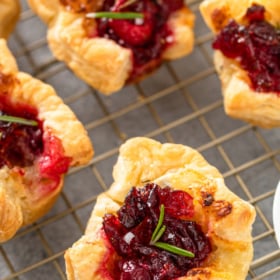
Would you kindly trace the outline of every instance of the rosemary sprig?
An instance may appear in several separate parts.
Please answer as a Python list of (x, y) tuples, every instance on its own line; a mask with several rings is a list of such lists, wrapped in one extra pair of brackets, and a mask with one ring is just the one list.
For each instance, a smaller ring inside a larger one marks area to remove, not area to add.
[(173, 245), (168, 244), (168, 243), (161, 242), (157, 242), (153, 245), (159, 248), (170, 252), (176, 254), (187, 257), (193, 258), (195, 257), (194, 253), (191, 252), (186, 250)]
[(155, 237), (152, 239), (152, 243), (154, 246), (161, 237), (164, 233), (166, 229), (166, 227), (164, 224), (159, 230)]
[(164, 218), (164, 213), (165, 209), (163, 204), (161, 204), (160, 207), (160, 214), (158, 222), (156, 227), (152, 235), (151, 241), (155, 241), (154, 240), (158, 233), (162, 225)]
[(90, 13), (86, 14), (86, 17), (89, 18), (101, 18), (118, 19), (133, 19), (142, 18), (144, 17), (143, 13), (131, 12), (93, 12), (95, 13)]
[(189, 251), (170, 244), (163, 242), (158, 242), (158, 241), (162, 236), (164, 233), (166, 229), (166, 227), (165, 225), (161, 225), (163, 224), (164, 216), (165, 209), (163, 204), (161, 204), (160, 207), (160, 214), (158, 222), (156, 227), (153, 233), (150, 241), (150, 245), (152, 245), (169, 252), (179, 255), (191, 258), (193, 258), (195, 257), (194, 253), (193, 253)]
[(38, 122), (34, 120), (29, 120), (24, 118), (12, 116), (6, 115), (0, 115), (0, 121), (13, 123), (24, 124), (24, 125), (37, 126), (38, 124)]

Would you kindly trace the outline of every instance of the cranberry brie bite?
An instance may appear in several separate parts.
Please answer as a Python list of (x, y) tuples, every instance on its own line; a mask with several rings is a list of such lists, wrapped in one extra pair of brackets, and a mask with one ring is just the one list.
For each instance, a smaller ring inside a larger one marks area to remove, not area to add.
[(27, 225), (35, 221), (47, 212), (56, 200), (62, 188), (64, 175), (70, 167), (87, 163), (93, 157), (93, 149), (86, 131), (70, 109), (56, 94), (52, 87), (24, 73), (19, 72), (15, 61), (6, 44), (5, 39), (0, 39), (0, 154), (0, 243), (12, 238), (21, 226)]
[(14, 28), (19, 17), (20, 13), (20, 8), (19, 1), (17, 0), (1, 0), (0, 3), (0, 38), (7, 38), (10, 34)]
[(214, 62), (221, 81), (226, 113), (231, 116), (251, 123), (264, 128), (280, 127), (280, 32), (279, 28), (280, 18), (280, 2), (276, 0), (269, 1), (265, 0), (250, 1), (206, 0), (199, 7), (206, 22), (215, 34), (215, 38), (213, 43), (214, 53)]
[(97, 1), (75, 0), (28, 0), (31, 7), (49, 26), (48, 39), (50, 47), (57, 59), (64, 61), (79, 77), (104, 94), (110, 94), (119, 90), (126, 84), (139, 81), (158, 68), (164, 60), (176, 59), (191, 52), (194, 44), (193, 26), (194, 22), (194, 15), (187, 7), (182, 0), (102, 0)]
[(66, 251), (65, 255), (67, 276), (69, 280), (132, 280), (139, 279), (164, 280), (179, 279), (183, 280), (197, 279), (223, 279), (240, 280), (245, 279), (253, 256), (253, 251), (251, 231), (255, 216), (255, 210), (249, 203), (244, 201), (234, 194), (225, 186), (223, 178), (216, 168), (208, 164), (204, 158), (195, 150), (183, 145), (167, 143), (163, 144), (148, 138), (137, 137), (129, 140), (120, 147), (120, 153), (113, 171), (114, 182), (107, 191), (99, 195), (88, 223), (85, 234)]

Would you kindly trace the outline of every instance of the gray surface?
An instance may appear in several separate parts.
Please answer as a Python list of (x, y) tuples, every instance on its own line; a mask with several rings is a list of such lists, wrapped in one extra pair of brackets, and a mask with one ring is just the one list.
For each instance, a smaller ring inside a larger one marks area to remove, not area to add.
[[(18, 279), (41, 280), (54, 280), (63, 279), (64, 268), (63, 251), (80, 237), (95, 201), (95, 197), (112, 183), (112, 168), (116, 160), (118, 147), (127, 138), (135, 136), (148, 136), (163, 142), (181, 143), (199, 149), (209, 162), (217, 167), (224, 174), (226, 182), (230, 189), (245, 199), (255, 203), (259, 212), (253, 229), (255, 254), (251, 272), (247, 279), (280, 279), (280, 271), (266, 277), (270, 270), (280, 266), (279, 253), (273, 233), (271, 212), (272, 208), (273, 192), (279, 179), (279, 147), (280, 129), (266, 130), (254, 128), (247, 124), (227, 117), (223, 111), (219, 80), (215, 74), (211, 60), (211, 41), (202, 38), (209, 38), (209, 31), (203, 22), (197, 10), (198, 1), (192, 1), (192, 9), (196, 12), (197, 18), (195, 30), (198, 44), (191, 55), (164, 65), (153, 75), (136, 86), (130, 86), (109, 97), (99, 94), (77, 78), (61, 63), (57, 62), (52, 56), (45, 42), (46, 28), (38, 18), (30, 13), (24, 0), (22, 19), (9, 42), (11, 49), (16, 56), (21, 70), (33, 74), (54, 86), (58, 93), (73, 110), (87, 128), (96, 152), (92, 165), (72, 173), (66, 179), (64, 191), (51, 211), (34, 225), (24, 229), (12, 240), (2, 245), (0, 255), (0, 279), (17, 279), (9, 275), (19, 275)], [(182, 88), (174, 87), (179, 81), (184, 83)], [(43, 42), (34, 47), (36, 42)]]

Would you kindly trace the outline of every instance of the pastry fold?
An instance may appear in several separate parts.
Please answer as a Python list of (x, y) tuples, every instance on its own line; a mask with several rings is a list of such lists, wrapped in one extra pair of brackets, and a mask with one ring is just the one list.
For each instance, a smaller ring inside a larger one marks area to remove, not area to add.
[(20, 12), (20, 5), (18, 0), (1, 0), (0, 3), (0, 38), (7, 38), (13, 30), (19, 18)]

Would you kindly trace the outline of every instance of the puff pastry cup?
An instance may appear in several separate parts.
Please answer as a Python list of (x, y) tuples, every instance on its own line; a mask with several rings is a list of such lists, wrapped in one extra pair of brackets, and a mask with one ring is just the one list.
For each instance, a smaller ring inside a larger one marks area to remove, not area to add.
[[(251, 82), (247, 72), (242, 68), (237, 60), (228, 58), (219, 50), (214, 50), (214, 63), (221, 82), (224, 99), (224, 107), (227, 114), (232, 117), (243, 120), (255, 125), (265, 128), (272, 128), (280, 126), (280, 94), (273, 92), (256, 92), (251, 86)], [(229, 20), (233, 19), (240, 24), (244, 24), (245, 20), (244, 17), (248, 8), (255, 4), (264, 6), (265, 10), (265, 20), (275, 26), (280, 23), (280, 2), (276, 0), (269, 1), (265, 0), (244, 0), (240, 1), (218, 0), (204, 0), (200, 5), (200, 11), (208, 27), (217, 35), (223, 27), (229, 23)]]
[(20, 13), (20, 8), (19, 1), (17, 0), (1, 0), (0, 5), (0, 38), (7, 38), (14, 28), (19, 17)]
[(0, 119), (0, 239), (1, 243), (13, 237), (19, 228), (35, 221), (47, 212), (55, 202), (63, 186), (64, 175), (70, 167), (88, 163), (93, 155), (93, 149), (86, 131), (69, 107), (57, 96), (55, 90), (50, 86), (32, 77), (28, 74), (19, 71), (15, 60), (8, 48), (5, 40), (0, 38), (0, 116), (33, 117), (30, 119), (37, 121), (37, 126), (32, 130), (31, 126), (23, 125)]
[[(31, 7), (44, 21), (48, 26), (48, 40), (50, 48), (57, 59), (65, 62), (72, 70), (75, 74), (94, 88), (107, 95), (115, 92), (119, 90), (128, 83), (134, 82), (142, 79), (159, 67), (162, 60), (169, 60), (178, 58), (191, 52), (194, 44), (193, 28), (194, 20), (194, 15), (188, 8), (184, 6), (171, 13), (167, 21), (168, 28), (173, 34), (164, 40), (162, 35), (160, 44), (165, 40), (171, 39), (173, 41), (168, 43), (168, 47), (164, 49), (162, 53), (157, 54), (157, 58), (152, 60), (148, 63), (141, 65), (135, 71), (135, 57), (132, 51), (132, 47), (138, 48), (137, 53), (143, 52), (140, 48), (147, 50), (151, 47), (139, 44), (135, 46), (129, 42), (127, 46), (123, 46), (112, 39), (108, 39), (108, 34), (101, 37), (97, 36), (98, 21), (93, 19), (85, 21), (85, 13), (99, 11), (102, 7), (105, 1), (86, 1), (80, 0), (76, 2), (72, 1), (46, 0), (28, 0)], [(118, 42), (125, 42), (124, 38), (136, 25), (131, 25), (126, 31), (120, 30), (120, 33), (127, 33), (123, 36), (119, 36)], [(142, 36), (144, 31), (136, 31), (132, 37)], [(122, 5), (127, 0), (117, 0), (115, 5)], [(153, 47), (152, 52), (157, 52), (157, 48)], [(109, 32), (113, 32), (111, 28)], [(84, 27), (89, 24), (87, 28)], [(151, 2), (150, 0), (144, 1)]]
[[(251, 228), (255, 218), (255, 210), (250, 204), (242, 200), (228, 189), (225, 184), (222, 176), (216, 168), (212, 166), (195, 150), (189, 147), (177, 144), (161, 143), (151, 139), (141, 137), (137, 137), (129, 140), (121, 146), (119, 156), (113, 171), (114, 182), (108, 190), (98, 196), (84, 235), (66, 251), (65, 257), (68, 280), (93, 280), (116, 279), (106, 275), (100, 267), (104, 262), (110, 264), (113, 255), (112, 251), (108, 252), (108, 248), (102, 230), (102, 218), (107, 213), (115, 213), (124, 202), (125, 198), (132, 186), (141, 187), (148, 181), (157, 184), (161, 187), (169, 186), (175, 190), (182, 190), (188, 193), (193, 197), (194, 211), (194, 220), (201, 226), (203, 231), (210, 239), (213, 250), (201, 266), (190, 269), (185, 275), (175, 279), (186, 280), (226, 279), (237, 280), (245, 279), (253, 254)], [(214, 201), (208, 204), (204, 200), (210, 194)]]

